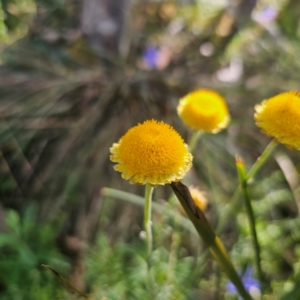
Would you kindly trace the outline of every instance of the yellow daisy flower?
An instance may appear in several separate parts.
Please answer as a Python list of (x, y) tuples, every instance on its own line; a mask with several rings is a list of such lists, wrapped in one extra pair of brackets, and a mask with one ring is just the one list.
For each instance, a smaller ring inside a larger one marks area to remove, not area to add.
[(263, 133), (267, 135), (275, 138), (275, 140), (289, 147), (293, 147), (300, 150), (300, 93), (295, 91), (289, 91), (277, 95), (267, 100), (265, 100), (260, 104), (255, 106), (255, 113), (254, 117), (256, 121), (256, 125), (261, 128)]
[(182, 120), (187, 126), (196, 131), (201, 131), (209, 133), (217, 133), (221, 130), (227, 127), (230, 120), (228, 109), (225, 101), (223, 97), (214, 91), (210, 90), (203, 89), (199, 89), (181, 98), (177, 110), (178, 114)]
[(131, 128), (121, 139), (110, 148), (111, 153), (110, 160), (119, 164), (114, 166), (114, 169), (122, 173), (122, 177), (132, 183), (144, 184), (148, 183), (153, 186), (168, 184), (172, 182), (178, 181), (183, 178), (192, 165), (192, 156), (189, 152), (188, 147), (178, 133), (170, 126), (162, 122), (158, 122), (154, 120), (148, 120), (143, 123)]
[[(190, 185), (189, 189), (191, 196), (194, 201), (195, 204), (200, 210), (205, 211), (207, 207), (208, 203), (208, 201), (203, 192), (200, 191), (197, 187), (191, 186)], [(182, 215), (187, 216), (181, 204), (179, 203), (180, 206), (179, 207), (180, 212)]]

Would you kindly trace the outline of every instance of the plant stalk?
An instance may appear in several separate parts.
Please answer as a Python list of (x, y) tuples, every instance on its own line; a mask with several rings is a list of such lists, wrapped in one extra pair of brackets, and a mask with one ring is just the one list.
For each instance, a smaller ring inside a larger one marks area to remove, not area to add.
[(258, 277), (261, 284), (263, 287), (263, 274), (261, 266), (260, 250), (260, 246), (258, 240), (255, 221), (254, 215), (248, 188), (248, 181), (245, 169), (245, 166), (241, 158), (237, 157), (236, 158), (236, 165), (242, 191), (244, 196), (245, 202), (246, 210), (248, 217), (250, 226), (251, 234), (253, 237), (254, 242), (255, 260), (257, 271)]
[(151, 212), (152, 214), (152, 200), (153, 188), (150, 184), (146, 184), (145, 189), (145, 197), (144, 216), (144, 226), (146, 234), (147, 254), (148, 259), (150, 258), (152, 251), (153, 244), (152, 229)]
[(197, 145), (197, 143), (202, 133), (201, 131), (194, 131), (189, 144), (189, 149), (192, 154)]
[[(275, 140), (271, 140), (271, 141), (264, 150), (253, 165), (248, 172), (246, 177), (247, 179), (247, 184), (254, 177), (255, 177), (257, 173), (258, 173), (268, 160), (278, 144)], [(241, 191), (241, 186), (239, 185), (235, 191), (233, 195), (226, 206), (225, 207), (223, 212), (220, 216), (220, 220), (217, 226), (216, 233), (220, 233), (224, 226), (227, 220), (233, 212), (237, 210), (237, 208), (240, 203), (239, 198)]]

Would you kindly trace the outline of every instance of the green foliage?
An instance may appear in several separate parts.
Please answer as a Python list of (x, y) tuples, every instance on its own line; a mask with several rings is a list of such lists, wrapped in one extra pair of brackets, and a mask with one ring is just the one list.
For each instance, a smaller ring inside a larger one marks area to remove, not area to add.
[(49, 299), (50, 296), (56, 299), (62, 299), (65, 293), (57, 288), (58, 284), (52, 276), (41, 267), (41, 264), (46, 262), (64, 269), (69, 268), (65, 258), (59, 252), (55, 245), (55, 241), (57, 232), (53, 229), (53, 225), (49, 224), (36, 224), (36, 207), (32, 206), (28, 207), (22, 219), (15, 210), (6, 210), (6, 231), (0, 235), (0, 280), (1, 292), (0, 290), (1, 299), (6, 300), (13, 299), (28, 300)]
[(151, 267), (148, 274), (148, 266), (145, 257), (145, 253), (144, 244), (140, 242), (130, 245), (122, 244), (112, 245), (106, 236), (100, 235), (95, 246), (89, 250), (86, 259), (86, 281), (93, 299), (100, 299), (104, 297), (111, 299), (193, 299), (193, 289), (197, 288), (200, 278), (195, 279), (193, 269), (197, 269), (194, 257), (181, 257), (179, 248), (174, 253), (163, 247), (156, 248), (152, 254), (151, 259)]
[(31, 0), (3, 0), (0, 4), (0, 46), (2, 42), (8, 43), (12, 42), (15, 38), (19, 38), (27, 32), (30, 23), (33, 17), (35, 10), (35, 1)]

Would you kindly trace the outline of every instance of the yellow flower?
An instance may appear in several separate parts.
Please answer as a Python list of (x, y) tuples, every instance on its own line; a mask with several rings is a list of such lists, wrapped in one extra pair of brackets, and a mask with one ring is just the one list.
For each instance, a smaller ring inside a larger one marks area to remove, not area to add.
[(225, 101), (222, 96), (215, 92), (215, 91), (203, 89), (199, 89), (181, 98), (177, 110), (178, 114), (184, 123), (189, 127), (196, 131), (201, 131), (209, 133), (216, 133), (223, 129), (227, 127), (230, 120), (228, 109)]
[[(208, 203), (208, 201), (204, 194), (196, 187), (192, 186), (190, 186), (189, 189), (191, 196), (194, 201), (195, 204), (200, 210), (205, 211), (207, 207)], [(183, 208), (179, 202), (179, 208), (180, 212), (185, 216), (186, 216), (186, 214)]]
[(293, 147), (300, 150), (300, 93), (295, 91), (290, 91), (279, 94), (267, 100), (265, 100), (260, 104), (255, 106), (256, 112), (254, 116), (256, 121), (257, 126), (261, 128), (263, 133), (269, 136), (273, 137), (279, 142), (289, 147)]
[(198, 208), (204, 211), (207, 208), (208, 202), (206, 198), (202, 192), (197, 188), (193, 186), (190, 186), (189, 188), (192, 198), (193, 199), (195, 203)]
[(158, 122), (154, 120), (149, 120), (132, 128), (116, 143), (110, 149), (111, 153), (110, 160), (119, 163), (113, 168), (122, 173), (123, 178), (130, 181), (133, 185), (135, 183), (144, 184), (148, 183), (153, 186), (166, 184), (177, 181), (183, 178), (187, 171), (191, 168), (192, 162), (192, 155), (188, 152), (188, 147), (177, 132), (170, 126), (162, 122)]

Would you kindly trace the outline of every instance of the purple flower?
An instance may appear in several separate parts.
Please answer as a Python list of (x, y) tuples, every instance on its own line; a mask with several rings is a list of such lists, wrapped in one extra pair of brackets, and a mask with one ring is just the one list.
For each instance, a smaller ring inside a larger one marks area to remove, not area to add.
[(270, 23), (274, 20), (275, 20), (278, 14), (278, 10), (270, 6), (267, 6), (260, 10), (257, 10), (253, 11), (252, 18), (259, 23), (265, 25)]
[(262, 10), (261, 14), (265, 21), (270, 21), (274, 20), (277, 16), (278, 15), (278, 11), (276, 9), (269, 6), (267, 7), (266, 7)]
[[(253, 277), (251, 267), (247, 267), (246, 271), (245, 272), (242, 277), (242, 281), (247, 292), (251, 294), (251, 292), (256, 292), (256, 293), (261, 291), (261, 286), (260, 282)], [(232, 282), (228, 282), (226, 286), (226, 290), (231, 293), (233, 294), (237, 294), (238, 293), (237, 289), (233, 283)]]
[(148, 68), (157, 68), (157, 59), (159, 51), (160, 50), (156, 47), (152, 46), (148, 46), (145, 50), (143, 54), (143, 60), (145, 64)]

